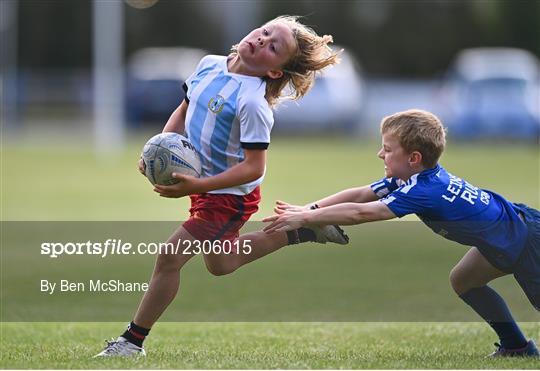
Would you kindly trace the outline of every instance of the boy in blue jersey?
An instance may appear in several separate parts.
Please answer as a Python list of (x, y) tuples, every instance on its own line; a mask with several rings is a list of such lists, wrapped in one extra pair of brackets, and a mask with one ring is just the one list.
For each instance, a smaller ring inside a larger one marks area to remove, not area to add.
[(445, 147), (445, 130), (438, 118), (429, 112), (418, 110), (408, 110), (384, 118), (381, 125), (382, 147), (378, 154), (385, 164), (385, 178), (364, 187), (348, 189), (303, 207), (278, 201), (275, 210), (277, 214), (262, 221), (271, 222), (264, 230), (269, 233), (293, 230), (302, 227), (333, 224), (351, 225), (415, 214), (431, 229), (445, 238), (472, 247), (451, 271), (450, 282), (456, 293), (492, 327), (500, 338), (500, 343), (492, 356), (538, 356), (539, 352), (533, 340), (527, 340), (514, 320), (503, 299), (487, 285), (491, 280), (512, 273), (534, 307), (540, 311), (540, 212), (525, 205), (512, 203), (496, 193), (478, 188), (448, 172), (437, 163)]

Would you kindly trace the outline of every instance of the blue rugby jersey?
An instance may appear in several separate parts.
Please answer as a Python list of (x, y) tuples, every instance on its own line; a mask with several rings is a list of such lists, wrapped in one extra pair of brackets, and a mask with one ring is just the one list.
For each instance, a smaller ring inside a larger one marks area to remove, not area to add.
[(476, 246), (493, 265), (500, 269), (508, 271), (518, 258), (524, 247), (527, 236), (527, 226), (518, 216), (520, 208), (494, 192), (478, 188), (460, 178), (448, 173), (441, 165), (414, 175), (407, 182), (394, 178), (387, 178), (371, 184), (371, 190), (399, 217), (414, 213), (433, 231), (447, 239), (469, 246)]
[[(267, 149), (270, 142), (270, 133), (274, 122), (272, 111), (265, 98), (266, 83), (259, 77), (242, 75), (228, 72), (226, 56), (208, 55), (201, 60), (196, 70), (186, 81), (184, 88), (186, 92), (186, 98), (189, 103), (185, 123), (185, 133), (201, 156), (202, 164), (202, 175), (206, 177), (216, 175), (239, 163), (244, 160), (244, 149)], [(210, 193), (223, 193), (241, 195), (249, 194), (253, 189), (263, 181), (264, 176), (250, 183), (230, 188), (211, 191)]]

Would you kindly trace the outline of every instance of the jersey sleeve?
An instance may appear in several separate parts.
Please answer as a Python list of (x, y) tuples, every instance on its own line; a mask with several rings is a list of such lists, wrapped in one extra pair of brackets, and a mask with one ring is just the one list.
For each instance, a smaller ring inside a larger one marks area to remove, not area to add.
[(191, 98), (192, 88), (193, 82), (197, 77), (199, 73), (210, 66), (214, 65), (219, 62), (216, 60), (220, 56), (207, 55), (200, 60), (195, 70), (185, 81), (182, 86), (182, 88), (185, 94), (185, 99), (188, 104)]
[(380, 180), (371, 184), (370, 186), (373, 192), (380, 198), (384, 197), (399, 188), (404, 182), (397, 178), (384, 178)]
[(415, 214), (422, 215), (433, 208), (433, 202), (429, 195), (429, 189), (417, 184), (415, 176), (408, 181), (397, 188), (397, 189), (380, 199), (380, 201), (387, 205), (390, 210), (397, 216), (401, 218), (402, 217), (409, 214)]
[(238, 99), (238, 117), (240, 124), (240, 137), (241, 147), (245, 149), (260, 149), (264, 150), (268, 148), (270, 141), (270, 135), (274, 121), (272, 111), (263, 95), (259, 97), (248, 96), (247, 99)]

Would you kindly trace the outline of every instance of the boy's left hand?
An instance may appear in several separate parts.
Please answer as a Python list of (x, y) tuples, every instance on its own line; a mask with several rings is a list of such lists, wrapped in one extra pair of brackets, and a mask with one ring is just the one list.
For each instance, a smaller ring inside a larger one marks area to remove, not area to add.
[(301, 211), (288, 211), (280, 214), (264, 218), (262, 221), (265, 222), (272, 222), (262, 230), (269, 234), (271, 233), (285, 231), (289, 231), (297, 229), (306, 225), (305, 212)]
[(174, 178), (179, 180), (179, 183), (171, 185), (164, 185), (154, 184), (154, 191), (162, 197), (173, 198), (178, 198), (193, 194), (203, 193), (200, 186), (200, 179), (192, 176), (184, 175), (176, 173), (171, 174)]
[(310, 210), (310, 205), (301, 206), (297, 205), (290, 204), (286, 202), (279, 200), (276, 201), (276, 205), (274, 208), (274, 212), (277, 214), (282, 214), (286, 212), (293, 212), (306, 211)]

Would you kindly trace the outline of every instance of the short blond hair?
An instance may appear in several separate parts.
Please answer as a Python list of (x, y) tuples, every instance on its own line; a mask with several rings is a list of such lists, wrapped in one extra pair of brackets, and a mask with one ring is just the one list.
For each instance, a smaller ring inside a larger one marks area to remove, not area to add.
[(381, 125), (381, 134), (389, 134), (395, 136), (401, 145), (409, 154), (416, 150), (422, 154), (422, 163), (425, 167), (430, 168), (435, 167), (444, 150), (446, 142), (446, 131), (441, 121), (433, 114), (423, 110), (415, 109), (411, 109), (388, 116), (383, 118)]
[[(328, 66), (334, 65), (339, 62), (338, 56), (340, 51), (335, 52), (327, 45), (333, 42), (332, 36), (328, 35), (320, 36), (311, 28), (298, 22), (299, 16), (290, 16), (284, 15), (269, 21), (264, 25), (269, 25), (275, 23), (282, 23), (291, 29), (297, 46), (295, 54), (282, 66), (283, 74), (280, 78), (274, 79), (265, 76), (266, 85), (265, 98), (270, 106), (275, 106), (281, 101), (287, 99), (297, 100), (304, 96), (311, 88), (315, 81), (316, 73)], [(232, 46), (231, 52), (233, 55), (237, 53), (238, 44)], [(282, 91), (287, 88), (287, 94), (283, 96)]]

